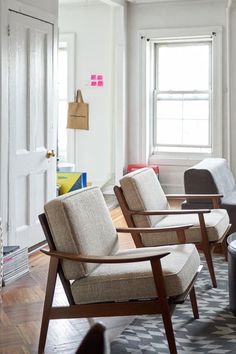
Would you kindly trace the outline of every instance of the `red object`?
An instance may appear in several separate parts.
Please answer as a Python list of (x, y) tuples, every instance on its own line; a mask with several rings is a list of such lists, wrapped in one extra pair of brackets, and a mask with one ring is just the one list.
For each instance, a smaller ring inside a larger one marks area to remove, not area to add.
[(160, 170), (158, 165), (152, 164), (129, 164), (127, 167), (127, 173), (146, 167), (153, 168), (154, 172), (158, 175)]

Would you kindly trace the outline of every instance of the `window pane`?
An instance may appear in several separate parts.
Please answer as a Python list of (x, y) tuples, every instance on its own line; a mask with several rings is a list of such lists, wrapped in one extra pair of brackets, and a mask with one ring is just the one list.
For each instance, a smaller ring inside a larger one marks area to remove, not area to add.
[(195, 119), (200, 120), (205, 119), (203, 120), (208, 120), (209, 114), (209, 104), (208, 100), (201, 101), (199, 100), (195, 101), (191, 100), (187, 101), (184, 101), (183, 104), (183, 119), (187, 119), (190, 120)]
[(172, 145), (176, 144), (178, 145), (182, 143), (182, 121), (180, 120), (175, 120), (171, 119), (165, 120), (161, 119), (157, 121), (157, 138), (158, 144), (167, 144)]
[(169, 101), (171, 100), (163, 101), (159, 101), (158, 99), (157, 108), (157, 116), (158, 120), (161, 119), (181, 119), (182, 117), (182, 102), (180, 101)]
[(185, 120), (183, 123), (183, 144), (185, 145), (198, 146), (207, 146), (208, 144), (208, 121), (206, 120), (193, 120), (189, 121)]
[(158, 89), (161, 91), (192, 91), (196, 90), (203, 91), (209, 89), (209, 50), (210, 42), (197, 45), (162, 45), (158, 47)]

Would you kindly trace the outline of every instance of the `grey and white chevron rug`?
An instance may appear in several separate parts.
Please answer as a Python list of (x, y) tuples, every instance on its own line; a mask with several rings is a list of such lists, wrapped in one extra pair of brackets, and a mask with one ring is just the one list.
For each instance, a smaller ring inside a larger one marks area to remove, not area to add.
[[(178, 305), (175, 310), (172, 318), (174, 327), (178, 354), (189, 354), (193, 353), (202, 354), (236, 354), (236, 319), (229, 309), (228, 282), (228, 265), (221, 256), (214, 256), (214, 261), (218, 285), (217, 289), (211, 288), (209, 274), (205, 263), (203, 269), (196, 283), (196, 290), (199, 309), (200, 319), (194, 320), (192, 316), (191, 304), (188, 300), (182, 305)], [(138, 354), (167, 354), (169, 353), (161, 316), (139, 316), (127, 327), (117, 339), (112, 342), (111, 349), (111, 354), (123, 354), (127, 353)]]

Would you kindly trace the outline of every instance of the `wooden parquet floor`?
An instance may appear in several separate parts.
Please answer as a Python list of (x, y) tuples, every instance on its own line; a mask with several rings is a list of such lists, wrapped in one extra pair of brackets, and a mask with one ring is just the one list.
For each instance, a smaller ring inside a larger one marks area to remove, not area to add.
[[(44, 255), (39, 251), (37, 251), (29, 257), (30, 269), (30, 273), (5, 287), (3, 287), (0, 308), (0, 354), (26, 354), (37, 353), (37, 349), (40, 329), (42, 312), (44, 300), (47, 276), (49, 257)], [(71, 354), (75, 352), (82, 338), (88, 330), (88, 323), (86, 319), (75, 319), (71, 320), (55, 320), (50, 322), (45, 353), (47, 354), (58, 353)], [(58, 280), (54, 299), (54, 303), (58, 305), (62, 305), (67, 303), (60, 281)], [(118, 227), (126, 226), (124, 219), (119, 208), (117, 208), (111, 211), (114, 224)], [(130, 234), (120, 234), (120, 248), (129, 248), (134, 247)]]

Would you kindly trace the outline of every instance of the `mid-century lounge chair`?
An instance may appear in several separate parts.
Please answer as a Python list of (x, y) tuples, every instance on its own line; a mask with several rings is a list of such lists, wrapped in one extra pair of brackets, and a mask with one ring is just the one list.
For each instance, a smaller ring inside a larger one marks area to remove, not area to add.
[[(230, 227), (229, 219), (227, 211), (223, 209), (216, 209), (220, 195), (216, 194), (212, 195), (203, 194), (202, 198), (212, 199), (215, 209), (181, 210), (171, 210), (169, 206), (168, 200), (173, 199), (186, 199), (186, 195), (165, 195), (159, 182), (153, 170), (149, 168), (144, 168), (125, 175), (120, 181), (120, 187), (116, 186), (114, 188), (115, 193), (127, 223), (129, 227), (165, 227), (189, 223), (194, 225), (186, 231), (186, 238), (187, 242), (196, 244), (204, 253), (211, 277), (213, 288), (217, 286), (212, 257), (212, 253), (216, 244), (221, 243), (226, 258), (227, 257), (226, 236), (228, 234)], [(137, 231), (132, 234), (136, 247), (149, 247), (172, 244), (183, 242), (175, 236), (177, 235), (171, 231), (161, 233), (157, 232), (151, 234), (145, 235)], [(191, 199), (198, 198), (199, 200), (199, 195), (191, 195)]]
[[(194, 282), (201, 268), (199, 256), (195, 246), (191, 244), (175, 245), (157, 248), (133, 249), (119, 251), (117, 232), (129, 232), (133, 229), (115, 229), (113, 225), (109, 211), (105, 203), (102, 193), (98, 187), (91, 187), (63, 195), (45, 204), (45, 213), (39, 216), (50, 250), (42, 252), (50, 256), (50, 262), (41, 329), (39, 344), (39, 353), (43, 353), (48, 329), (49, 321), (53, 319), (78, 318), (85, 318), (150, 314), (162, 314), (169, 349), (171, 354), (176, 354), (177, 352), (171, 317), (173, 311), (176, 304), (183, 303), (189, 293), (194, 317), (198, 319), (198, 310), (194, 288)], [(69, 305), (56, 307), (52, 305), (57, 274), (59, 274)], [(183, 236), (189, 225), (183, 225), (176, 228), (171, 226), (170, 230), (175, 230)], [(140, 232), (147, 232), (151, 230), (141, 228)]]

